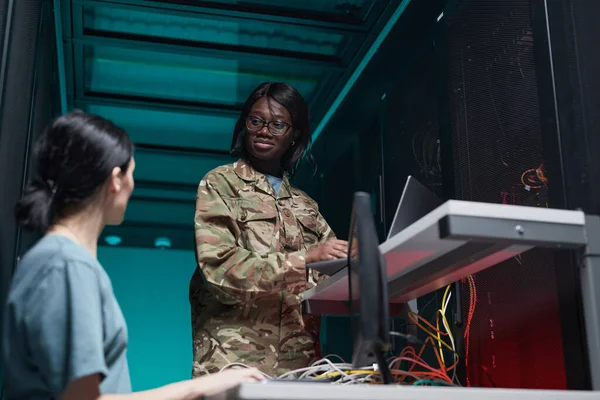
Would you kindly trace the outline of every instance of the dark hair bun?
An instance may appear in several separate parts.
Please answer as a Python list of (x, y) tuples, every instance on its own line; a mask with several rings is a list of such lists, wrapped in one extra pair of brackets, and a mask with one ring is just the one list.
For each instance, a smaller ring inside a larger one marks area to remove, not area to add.
[(76, 110), (57, 118), (44, 132), (36, 144), (34, 156), (36, 165), (35, 178), (26, 188), (23, 196), (16, 206), (16, 217), (19, 224), (29, 229), (44, 232), (48, 227), (53, 216), (62, 217), (77, 210), (93, 197), (99, 187), (105, 183), (115, 167), (119, 167), (125, 172), (133, 155), (133, 145), (126, 132), (104, 118)]
[(52, 201), (52, 192), (42, 185), (35, 183), (26, 187), (24, 195), (17, 204), (16, 211), (16, 217), (19, 224), (29, 229), (37, 231), (43, 231), (47, 228), (50, 212), (50, 208)]

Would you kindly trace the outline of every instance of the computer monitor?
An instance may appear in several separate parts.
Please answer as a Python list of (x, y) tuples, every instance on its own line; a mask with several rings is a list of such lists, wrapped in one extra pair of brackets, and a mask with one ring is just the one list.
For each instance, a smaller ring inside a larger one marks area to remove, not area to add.
[(388, 233), (387, 239), (389, 239), (433, 210), (442, 204), (442, 200), (439, 198), (426, 187), (419, 182), (415, 177), (408, 176), (402, 195), (397, 207), (396, 212)]
[(371, 199), (368, 193), (357, 192), (354, 197), (348, 248), (350, 309), (353, 334), (353, 356), (352, 363), (355, 368), (367, 367), (377, 362), (384, 383), (391, 383), (392, 379), (383, 354), (388, 351), (390, 347), (388, 324), (388, 307), (387, 284), (384, 259), (379, 250), (378, 238), (371, 208)]

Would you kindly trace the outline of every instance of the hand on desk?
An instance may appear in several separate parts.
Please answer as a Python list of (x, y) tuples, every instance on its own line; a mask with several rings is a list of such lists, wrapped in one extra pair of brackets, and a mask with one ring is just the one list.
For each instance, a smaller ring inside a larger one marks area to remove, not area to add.
[(332, 239), (320, 245), (313, 247), (307, 251), (306, 256), (306, 263), (308, 264), (314, 262), (337, 259), (342, 258), (347, 258), (347, 252), (348, 244), (345, 240)]

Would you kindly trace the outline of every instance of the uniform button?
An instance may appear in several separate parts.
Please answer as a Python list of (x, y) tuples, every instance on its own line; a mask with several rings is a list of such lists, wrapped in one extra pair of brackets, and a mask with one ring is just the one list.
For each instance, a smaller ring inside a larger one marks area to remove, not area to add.
[(284, 214), (286, 217), (290, 217), (291, 213), (288, 209), (286, 209), (284, 210)]

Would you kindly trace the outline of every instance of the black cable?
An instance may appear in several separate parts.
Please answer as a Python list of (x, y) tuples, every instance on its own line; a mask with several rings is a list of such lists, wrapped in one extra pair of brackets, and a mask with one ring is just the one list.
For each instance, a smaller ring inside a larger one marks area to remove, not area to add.
[(460, 280), (454, 283), (455, 295), (455, 302), (454, 325), (454, 330), (453, 334), (455, 339), (456, 350), (459, 362), (455, 368), (456, 379), (460, 382), (466, 382), (466, 349), (464, 339), (464, 321), (462, 309), (462, 290)]
[(395, 383), (384, 356), (383, 351), (381, 344), (377, 344), (375, 347), (375, 353), (377, 360), (378, 367), (383, 383), (387, 385)]

